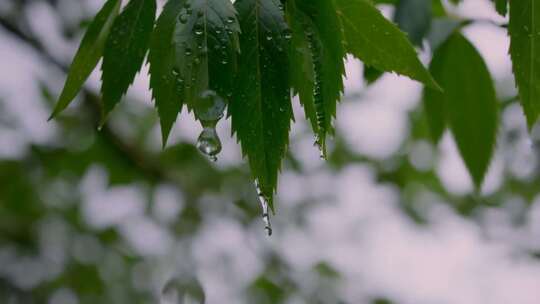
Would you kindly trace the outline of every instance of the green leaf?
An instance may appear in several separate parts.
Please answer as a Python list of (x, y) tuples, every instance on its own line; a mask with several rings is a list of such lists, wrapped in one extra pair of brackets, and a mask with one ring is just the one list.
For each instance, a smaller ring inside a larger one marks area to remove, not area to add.
[[(289, 18), (299, 23), (293, 30), (294, 42), (301, 40), (299, 44), (293, 45), (297, 56), (292, 56), (293, 62), (303, 64), (304, 70), (308, 69), (307, 77), (303, 81), (301, 74), (293, 78), (293, 85), (299, 92), (302, 103), (306, 109), (313, 108), (312, 113), (307, 113), (312, 125), (316, 124), (314, 131), (317, 136), (316, 142), (320, 148), (322, 157), (326, 157), (326, 138), (328, 134), (333, 132), (333, 119), (336, 113), (336, 105), (343, 92), (343, 78), (345, 71), (343, 60), (346, 53), (342, 43), (343, 39), (340, 20), (336, 13), (336, 9), (332, 1), (324, 0), (298, 0), (293, 2), (287, 7), (296, 15)], [(311, 95), (306, 99), (307, 94)]]
[(236, 0), (235, 5), (238, 12), (242, 31), (240, 38), (242, 52), (239, 58), (238, 73), (235, 82), (234, 97), (229, 104), (229, 114), (232, 119), (232, 128), (241, 144), (243, 153), (248, 159), (253, 177), (257, 180), (261, 191), (268, 201), (269, 205), (273, 210), (273, 202), (272, 197), (276, 189), (278, 173), (288, 145), (288, 134), (290, 130), (290, 123), (293, 118), (288, 77), (289, 73), (289, 62), (286, 53), (289, 47), (287, 36), (289, 30), (285, 21), (280, 2), (276, 0)]
[(509, 33), (511, 38), (510, 53), (513, 64), (513, 70), (521, 101), (527, 120), (529, 128), (533, 126), (537, 120), (540, 113), (540, 18), (540, 1), (535, 0), (510, 1), (510, 12)]
[(432, 88), (439, 89), (439, 87), (417, 57), (417, 53), (404, 33), (399, 30), (394, 24), (389, 21), (367, 0), (334, 0), (337, 4), (338, 13), (341, 18), (346, 39), (348, 52), (361, 60), (366, 64), (384, 71), (392, 71), (419, 81)]
[(79, 48), (75, 56), (70, 68), (65, 85), (53, 112), (49, 120), (55, 117), (67, 107), (77, 95), (81, 88), (96, 66), (102, 56), (106, 40), (109, 34), (114, 20), (118, 14), (121, 4), (121, 0), (109, 0), (97, 14), (89, 26), (83, 38)]
[(435, 109), (444, 113), (433, 111), (428, 115), (437, 115), (430, 120), (437, 120), (439, 126), (443, 124), (443, 118), (448, 122), (462, 157), (475, 185), (478, 189), (481, 185), (490, 162), (496, 142), (496, 136), (498, 125), (498, 106), (495, 91), (492, 80), (483, 58), (469, 41), (459, 33), (455, 33), (435, 52), (431, 68), (434, 77), (444, 90), (444, 93), (436, 92), (426, 87), (425, 100), (430, 100), (434, 103), (439, 102)]
[(400, 0), (396, 8), (394, 16), (394, 20), (403, 31), (408, 34), (409, 38), (413, 43), (414, 45), (421, 46), (424, 38), (430, 29), (432, 17), (432, 1), (426, 0)]
[[(445, 96), (443, 92), (425, 87), (423, 95), (423, 108), (428, 126), (432, 143), (437, 144), (442, 137), (447, 126), (445, 114)], [(439, 82), (439, 75), (449, 66), (445, 66), (446, 62), (439, 54), (437, 57), (434, 57), (430, 65), (430, 71)], [(445, 86), (441, 83), (443, 87)]]
[(174, 40), (174, 35), (179, 15), (186, 1), (169, 0), (165, 6), (158, 20), (152, 37), (148, 59), (150, 64), (150, 87), (152, 91), (155, 104), (159, 114), (162, 133), (163, 146), (165, 146), (171, 129), (179, 114), (183, 105), (183, 94), (182, 87), (179, 83), (177, 73), (174, 69), (176, 58)]
[(432, 0), (432, 17), (442, 17), (446, 16), (446, 11), (443, 4), (442, 5), (442, 0)]
[(177, 57), (175, 64), (182, 82), (185, 101), (189, 109), (194, 109), (197, 119), (201, 119), (207, 109), (206, 96), (209, 91), (213, 91), (222, 99), (227, 99), (231, 97), (234, 81), (234, 75), (237, 69), (237, 56), (239, 52), (239, 37), (240, 27), (236, 15), (236, 11), (230, 0), (187, 0), (185, 6), (179, 17), (174, 39)]
[(306, 27), (313, 27), (311, 20), (302, 12), (297, 9), (296, 0), (289, 0), (286, 9), (288, 24), (289, 22), (291, 33), (291, 37), (289, 58), (291, 66), (297, 67), (289, 70), (291, 86), (294, 94), (299, 96), (299, 99), (304, 109), (305, 115), (310, 123), (315, 134), (319, 134), (319, 130), (314, 98), (315, 80), (315, 75), (313, 58), (313, 54), (306, 33)]
[(123, 11), (113, 23), (112, 29), (105, 46), (102, 69), (103, 70), (102, 81), (103, 110), (102, 125), (107, 116), (118, 103), (133, 81), (137, 72), (140, 70), (149, 45), (155, 17), (156, 8), (156, 4), (155, 0), (131, 0)]
[(495, 2), (495, 6), (496, 10), (501, 16), (505, 17), (508, 11), (508, 0), (491, 0)]

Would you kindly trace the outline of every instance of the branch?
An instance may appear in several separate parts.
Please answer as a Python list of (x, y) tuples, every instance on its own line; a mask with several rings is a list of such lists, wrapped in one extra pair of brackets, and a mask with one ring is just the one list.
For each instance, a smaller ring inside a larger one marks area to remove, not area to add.
[[(99, 133), (104, 137), (137, 168), (146, 174), (150, 179), (155, 181), (159, 180), (163, 180), (177, 184), (177, 182), (168, 176), (166, 172), (149, 161), (148, 157), (138, 152), (137, 149), (127, 143), (106, 124), (105, 124)], [(0, 17), (0, 26), (9, 32), (12, 36), (25, 43), (36, 51), (46, 62), (50, 63), (65, 73), (69, 70), (67, 66), (59, 61), (50, 54), (39, 40), (31, 34), (23, 32), (20, 28), (14, 25), (3, 17)], [(85, 100), (95, 113), (100, 113), (101, 98), (94, 93), (86, 89), (82, 89), (82, 94)]]

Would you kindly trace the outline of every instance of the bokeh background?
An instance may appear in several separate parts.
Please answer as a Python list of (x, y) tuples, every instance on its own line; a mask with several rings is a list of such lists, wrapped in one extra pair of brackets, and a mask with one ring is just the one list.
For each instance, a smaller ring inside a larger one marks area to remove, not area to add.
[[(540, 300), (540, 137), (535, 130), (529, 138), (512, 79), (504, 17), (498, 16), (489, 0), (466, 0), (458, 7), (445, 3), (448, 13), (456, 20), (472, 20), (464, 31), (483, 55), (493, 76), (501, 103), (501, 122), (496, 153), (480, 196), (476, 194), (450, 134), (446, 134), (438, 147), (430, 146), (421, 101), (421, 85), (388, 73), (369, 85), (364, 78), (365, 69), (359, 61), (348, 59), (345, 97), (339, 106), (336, 133), (328, 162), (321, 161), (311, 133), (297, 101), (290, 148), (280, 180), (273, 237), (266, 236), (254, 187), (235, 139), (230, 137), (230, 121), (221, 121), (218, 131), (225, 147), (216, 164), (209, 161), (193, 147), (201, 128), (188, 113), (182, 113), (166, 150), (161, 149), (160, 132), (148, 87), (147, 68), (141, 72), (124, 100), (101, 131), (97, 132), (100, 72), (96, 71), (77, 100), (58, 120), (46, 122), (52, 106), (63, 85), (68, 67), (87, 23), (104, 2), (100, 0), (0, 0), (0, 303), (95, 304), (159, 303), (164, 286), (167, 295), (189, 291), (195, 304), (199, 288), (205, 291), (206, 303), (265, 303), (440, 304), (537, 304)], [(433, 39), (452, 26), (453, 21), (437, 20), (429, 37)], [(429, 63), (430, 47), (425, 42), (420, 56)], [(387, 18), (393, 17), (393, 5), (380, 5)]]

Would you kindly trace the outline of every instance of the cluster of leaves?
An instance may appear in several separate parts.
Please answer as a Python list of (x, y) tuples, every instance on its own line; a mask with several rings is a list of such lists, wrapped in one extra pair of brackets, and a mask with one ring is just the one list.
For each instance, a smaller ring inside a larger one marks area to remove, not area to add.
[[(233, 3), (229, 0), (168, 0), (156, 22), (156, 0), (130, 0), (123, 9), (121, 0), (108, 0), (90, 25), (72, 64), (66, 84), (52, 116), (56, 116), (69, 105), (102, 57), (102, 122), (119, 102), (143, 64), (147, 53), (150, 66), (150, 85), (161, 123), (164, 146), (172, 127), (184, 105), (206, 127), (214, 127), (226, 108), (244, 155), (248, 158), (252, 174), (271, 207), (281, 163), (288, 146), (288, 135), (293, 117), (291, 96), (297, 95), (316, 136), (316, 144), (325, 158), (327, 136), (332, 134), (337, 104), (343, 93), (344, 59), (349, 54), (361, 60), (375, 79), (383, 72), (395, 72), (425, 84), (424, 103), (434, 143), (439, 140), (447, 126), (451, 129), (467, 167), (477, 188), (481, 185), (495, 147), (498, 117), (498, 104), (490, 75), (482, 58), (472, 45), (460, 32), (461, 27), (458, 21), (442, 40), (431, 44), (435, 54), (428, 72), (420, 62), (413, 44), (421, 44), (428, 32), (432, 15), (445, 16), (444, 8), (438, 0), (402, 0), (397, 2), (395, 20), (399, 26), (386, 19), (370, 0), (237, 0)], [(536, 20), (540, 12), (540, 5), (534, 0), (511, 1), (509, 30), (512, 40), (511, 51), (516, 78), (528, 123), (531, 128), (540, 113), (540, 63), (535, 46), (540, 33)], [(496, 0), (497, 11), (505, 16), (508, 4), (506, 0)], [(401, 29), (411, 34), (410, 38)]]

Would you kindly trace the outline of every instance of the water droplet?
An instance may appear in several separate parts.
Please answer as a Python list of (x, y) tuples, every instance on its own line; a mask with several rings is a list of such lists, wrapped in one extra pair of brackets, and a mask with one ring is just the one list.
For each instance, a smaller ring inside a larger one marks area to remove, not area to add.
[(292, 34), (290, 30), (289, 29), (285, 29), (283, 32), (283, 37), (288, 40), (290, 40), (292, 38)]
[(271, 35), (267, 35), (266, 38), (267, 41), (269, 41), (273, 40), (273, 37)]
[(189, 57), (190, 56), (192, 55), (192, 49), (190, 47), (186, 47), (185, 50), (185, 55)]
[(181, 14), (178, 19), (179, 19), (179, 22), (183, 24), (186, 24), (188, 20), (188, 19), (187, 15)]
[(209, 157), (213, 162), (217, 161), (217, 156), (221, 151), (222, 147), (221, 142), (217, 134), (215, 127), (205, 127), (201, 133), (198, 139), (197, 143), (197, 147), (201, 152)]
[(320, 156), (319, 154), (320, 159), (325, 160), (327, 159), (326, 150), (326, 145), (325, 140), (318, 135), (317, 135), (315, 139), (314, 147), (315, 145), (319, 150)]
[(258, 197), (261, 204), (262, 210), (262, 217), (265, 224), (265, 229), (267, 232), (268, 236), (271, 236), (273, 232), (270, 220), (269, 207), (269, 205), (267, 197), (263, 192), (260, 186), (258, 181), (255, 181), (255, 185)]
[(230, 17), (227, 19), (227, 23), (229, 24), (233, 24), (235, 22), (235, 18), (234, 17)]
[(216, 155), (221, 151), (222, 146), (218, 135), (215, 128), (219, 120), (223, 117), (226, 104), (222, 98), (214, 91), (210, 90), (207, 90), (200, 94), (200, 99), (195, 109), (195, 114), (197, 118), (201, 123), (203, 127), (203, 130), (200, 135), (197, 144), (198, 149), (203, 153), (209, 157), (212, 161), (216, 161), (217, 159)]
[(199, 36), (203, 35), (203, 28), (201, 27), (196, 27), (194, 31), (195, 35)]

